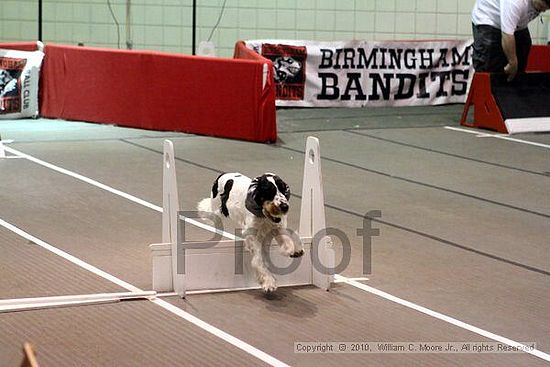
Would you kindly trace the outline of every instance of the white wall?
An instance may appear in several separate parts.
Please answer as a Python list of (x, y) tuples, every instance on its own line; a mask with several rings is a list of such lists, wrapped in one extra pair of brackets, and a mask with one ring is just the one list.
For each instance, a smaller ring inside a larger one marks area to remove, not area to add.
[[(218, 55), (231, 57), (235, 41), (239, 39), (284, 39), (329, 40), (364, 39), (370, 40), (403, 39), (470, 38), (471, 34), (470, 12), (475, 0), (242, 0), (226, 0), (226, 8), (219, 26), (211, 39), (217, 46)], [(117, 31), (106, 0), (43, 0), (44, 21), (43, 30), (44, 41), (68, 44), (84, 43), (84, 45), (118, 48)], [(191, 53), (192, 0), (131, 0), (131, 37), (135, 48), (174, 52)], [(38, 15), (37, 0), (0, 0), (0, 41), (14, 41), (35, 40), (38, 35), (37, 19)], [(198, 7), (197, 16), (197, 42), (207, 39), (218, 18), (224, 0), (197, 0)], [(120, 24), (120, 48), (126, 48), (126, 0), (111, 0), (114, 12)], [(547, 27), (538, 20), (530, 24), (534, 44), (545, 44), (547, 37)]]

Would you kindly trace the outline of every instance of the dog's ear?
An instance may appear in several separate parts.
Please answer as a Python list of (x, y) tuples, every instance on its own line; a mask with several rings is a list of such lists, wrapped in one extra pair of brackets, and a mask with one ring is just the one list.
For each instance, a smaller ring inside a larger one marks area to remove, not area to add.
[(219, 179), (226, 173), (221, 173), (215, 180), (213, 184), (211, 192), (212, 192), (212, 198), (216, 198), (218, 194), (219, 190)]
[(259, 176), (254, 178), (249, 186), (245, 203), (245, 207), (252, 213), (256, 216), (263, 217), (262, 210), (262, 206), (265, 198), (262, 192), (262, 188), (266, 184), (261, 180), (268, 181), (264, 176)]
[(268, 180), (268, 176), (265, 174), (255, 178), (254, 181), (256, 184), (254, 195), (254, 199), (257, 204), (261, 207), (266, 200), (272, 200), (276, 193), (275, 189), (270, 181)]
[(286, 198), (288, 201), (290, 198), (290, 189), (289, 185), (284, 182), (280, 177), (275, 175), (274, 178), (274, 180), (278, 189)]
[(260, 183), (260, 177), (255, 177), (257, 178), (253, 179), (248, 188), (248, 193), (247, 191), (245, 205), (246, 209), (253, 214), (258, 217), (263, 217), (262, 210), (262, 203), (258, 201), (260, 201), (258, 186)]

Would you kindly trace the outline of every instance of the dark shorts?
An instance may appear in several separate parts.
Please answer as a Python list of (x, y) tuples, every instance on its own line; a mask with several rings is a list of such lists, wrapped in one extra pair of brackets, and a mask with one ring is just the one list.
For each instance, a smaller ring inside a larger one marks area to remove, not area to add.
[[(502, 41), (501, 30), (487, 25), (472, 25), (474, 41), (473, 48), (473, 66), (476, 71), (491, 72), (503, 72), (504, 68), (508, 62), (506, 57), (502, 48)], [(516, 52), (518, 60), (518, 72), (524, 72), (527, 65), (527, 61), (532, 42), (528, 28), (514, 32), (516, 43)]]

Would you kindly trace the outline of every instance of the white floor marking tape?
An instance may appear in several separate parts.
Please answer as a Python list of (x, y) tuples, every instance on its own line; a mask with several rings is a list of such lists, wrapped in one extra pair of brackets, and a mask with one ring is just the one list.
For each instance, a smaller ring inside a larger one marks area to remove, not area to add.
[[(151, 203), (137, 197), (114, 188), (90, 178), (68, 170), (54, 165), (14, 149), (9, 147), (5, 147), (5, 150), (15, 155), (28, 160), (57, 172), (71, 177), (112, 193), (138, 204), (162, 213), (162, 207)], [(182, 218), (188, 223), (211, 232), (219, 234), (229, 239), (237, 239), (233, 234), (227, 232), (221, 231), (203, 223), (189, 218)]]
[[(390, 301), (417, 311), (472, 332), (485, 337), (513, 347), (521, 347), (525, 345), (507, 338), (482, 329), (451, 317), (418, 305), (372, 287), (356, 281), (348, 279), (339, 275), (335, 275), (335, 279), (339, 280), (369, 293), (376, 295)], [(535, 349), (536, 350), (530, 351), (527, 350), (524, 352), (550, 362), (550, 355)]]
[(500, 139), (519, 143), (531, 145), (544, 148), (550, 148), (550, 145), (518, 139), (509, 137), (508, 135), (493, 134), (465, 129), (448, 126), (443, 127), (449, 130), (478, 135), (476, 136), (486, 138), (488, 137)]
[(3, 158), (8, 158), (5, 153), (5, 144), (7, 144), (13, 142), (13, 140), (2, 140), (0, 136), (0, 158), (5, 159)]
[(359, 277), (353, 278), (345, 277), (341, 275), (338, 275), (339, 278), (337, 280), (335, 277), (334, 283), (345, 283), (349, 281), (369, 281), (369, 278), (365, 277)]
[(83, 268), (128, 290), (132, 292), (143, 292), (142, 290), (109, 274), (94, 266), (83, 261), (76, 257), (41, 240), (0, 218), (0, 225), (22, 237), (51, 252)]
[(220, 338), (272, 366), (283, 367), (289, 367), (288, 365), (266, 353), (219, 329), (190, 314), (179, 308), (161, 299), (156, 299), (151, 301), (178, 316), (192, 323), (206, 331)]
[[(391, 301), (421, 312), (425, 314), (467, 330), (508, 345), (513, 346), (517, 346), (521, 344), (512, 340), (484, 330), (474, 326), (415, 304), (379, 290), (340, 275), (336, 274), (334, 279), (348, 284)], [(19, 155), (36, 163), (52, 169), (58, 172), (68, 175), (126, 198), (132, 201), (153, 209), (162, 212), (162, 208), (103, 184), (86, 177), (67, 170), (28, 155), (11, 148), (6, 147), (12, 154)], [(547, 361), (550, 361), (550, 355), (540, 351), (525, 351), (525, 352)], [(199, 227), (213, 232), (218, 230), (213, 227), (197, 222), (202, 225)], [(161, 300), (157, 299), (152, 301), (160, 305), (171, 306), (171, 305)], [(221, 234), (231, 239), (235, 236), (225, 232)], [(477, 134), (477, 133), (470, 130), (458, 129), (460, 131)], [(7, 228), (3, 223), (8, 224), (0, 219), (0, 225), (4, 225)], [(452, 130), (456, 130), (458, 128), (449, 127), (445, 127)], [(177, 308), (178, 312), (186, 312)], [(195, 221), (189, 221), (193, 225)], [(121, 282), (120, 278), (114, 278)], [(284, 366), (281, 361), (279, 365)], [(87, 265), (93, 268), (93, 266)], [(218, 329), (222, 333), (226, 334)]]
[[(150, 301), (181, 318), (191, 323), (240, 349), (272, 366), (283, 367), (288, 367), (288, 365), (264, 352), (241, 340), (201, 320), (181, 309), (165, 301), (158, 299), (150, 299)], [(0, 225), (24, 238), (49, 251), (91, 272), (124, 288), (132, 292), (144, 292), (144, 291), (100, 269), (77, 258), (72, 255), (49, 244), (5, 221), (0, 218)]]

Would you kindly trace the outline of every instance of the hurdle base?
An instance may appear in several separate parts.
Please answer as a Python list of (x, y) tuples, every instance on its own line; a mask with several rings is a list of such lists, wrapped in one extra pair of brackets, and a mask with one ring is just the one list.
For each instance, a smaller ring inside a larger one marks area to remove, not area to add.
[[(183, 297), (187, 294), (214, 293), (233, 290), (246, 290), (259, 289), (255, 271), (251, 265), (251, 254), (244, 249), (242, 240), (218, 241), (214, 246), (210, 241), (200, 242), (186, 242), (182, 246), (186, 253), (182, 258), (185, 262), (182, 278), (184, 284), (174, 287), (172, 272), (172, 243), (163, 243), (150, 245), (153, 267), (153, 290), (160, 292), (172, 292), (175, 288), (183, 289), (183, 294), (178, 294)], [(279, 269), (287, 269), (295, 261), (299, 261), (299, 265), (291, 273), (274, 271), (277, 287), (315, 285), (329, 291), (332, 280), (332, 275), (325, 275), (323, 282), (317, 284), (312, 270), (313, 268), (311, 252), (311, 238), (303, 238), (304, 256), (294, 259), (281, 255), (279, 246), (271, 245), (269, 250), (270, 258), (274, 266)]]
[(550, 132), (550, 116), (545, 118), (521, 118), (509, 119), (505, 120), (505, 125), (507, 130), (509, 134), (525, 133), (530, 132)]
[(169, 292), (173, 291), (172, 262), (171, 247), (171, 243), (159, 243), (149, 245), (152, 256), (152, 263), (153, 289), (159, 292)]

